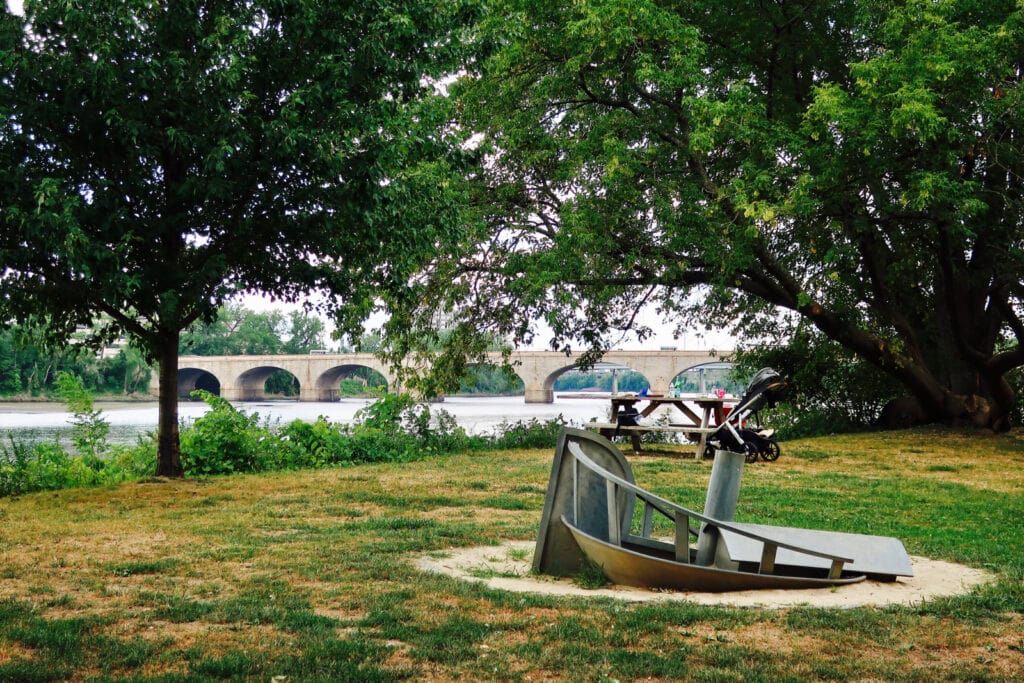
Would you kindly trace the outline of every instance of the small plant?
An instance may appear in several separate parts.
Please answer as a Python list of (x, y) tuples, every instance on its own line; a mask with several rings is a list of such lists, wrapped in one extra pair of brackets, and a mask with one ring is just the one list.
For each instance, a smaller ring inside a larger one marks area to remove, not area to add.
[(102, 416), (102, 410), (95, 409), (91, 393), (85, 388), (81, 378), (68, 372), (60, 372), (57, 376), (57, 384), (60, 397), (73, 414), (71, 437), (78, 455), (82, 457), (84, 463), (96, 470), (103, 468), (100, 459), (107, 449), (107, 439), (110, 427)]
[(533, 419), (511, 423), (503, 422), (496, 428), (495, 433), (489, 440), (489, 447), (499, 449), (520, 449), (551, 448), (555, 446), (559, 430), (568, 423), (561, 415), (556, 418), (545, 421)]
[(593, 561), (588, 558), (585, 558), (578, 573), (573, 578), (573, 583), (581, 588), (591, 590), (598, 589), (608, 585), (611, 583), (605, 574), (602, 566)]
[(529, 548), (509, 548), (507, 552), (509, 559), (516, 561), (528, 561), (532, 554), (532, 550)]

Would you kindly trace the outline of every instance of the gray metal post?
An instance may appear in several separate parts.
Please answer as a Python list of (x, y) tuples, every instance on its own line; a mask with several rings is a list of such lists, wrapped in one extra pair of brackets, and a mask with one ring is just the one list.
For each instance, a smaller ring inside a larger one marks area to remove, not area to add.
[[(738, 498), (745, 455), (718, 449), (713, 463), (704, 510), (706, 516), (723, 521), (733, 521)], [(718, 530), (703, 524), (697, 542), (697, 551), (696, 564), (703, 566), (709, 566), (714, 563), (719, 537)]]

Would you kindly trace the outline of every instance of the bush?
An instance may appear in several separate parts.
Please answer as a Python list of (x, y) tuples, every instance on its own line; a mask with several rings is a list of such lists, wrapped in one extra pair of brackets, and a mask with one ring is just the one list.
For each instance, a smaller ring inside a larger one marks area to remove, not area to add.
[(143, 446), (115, 449), (111, 456), (102, 459), (88, 455), (75, 457), (69, 454), (56, 442), (42, 442), (31, 445), (18, 442), (10, 436), (7, 444), (0, 444), (0, 496), (10, 496), (39, 491), (111, 484), (151, 474), (155, 466), (155, 446), (148, 449)]
[(777, 429), (779, 437), (783, 439), (862, 430), (874, 425), (888, 402), (904, 393), (892, 378), (839, 345), (801, 323), (793, 332), (786, 345), (768, 345), (740, 350), (734, 355), (737, 374), (750, 377), (761, 367), (772, 367), (781, 374), (786, 383), (786, 400), (783, 406), (764, 415), (765, 421)]
[(431, 417), (429, 407), (425, 404), (416, 402), (409, 394), (386, 394), (356, 413), (356, 424), (369, 429), (375, 429), (389, 433), (404, 433), (424, 437), (429, 434)]
[(273, 465), (281, 450), (279, 440), (266, 425), (261, 425), (259, 416), (255, 414), (246, 414), (234, 408), (227, 400), (203, 390), (199, 390), (191, 393), (211, 406), (211, 410), (181, 431), (181, 454), (183, 469), (189, 476), (226, 474), (274, 469)]
[(279, 463), (284, 468), (319, 468), (351, 461), (351, 450), (346, 442), (346, 432), (344, 426), (331, 423), (323, 416), (319, 416), (313, 424), (297, 420), (288, 423), (281, 431), (281, 438), (283, 449), (287, 454)]
[[(357, 421), (351, 425), (334, 424), (321, 416), (313, 424), (296, 420), (279, 429), (256, 415), (240, 412), (224, 399), (202, 390), (192, 394), (206, 402), (212, 410), (181, 429), (182, 464), (188, 477), (302, 468), (321, 468), (352, 463), (398, 462), (447, 453), (492, 449), (552, 448), (565, 421), (561, 417), (546, 421), (532, 420), (501, 424), (492, 435), (469, 436), (450, 414), (442, 410), (432, 415), (429, 407), (404, 394), (384, 396), (357, 413)], [(150, 476), (156, 468), (156, 439), (141, 439), (135, 447), (107, 446), (104, 438), (76, 440), (82, 455), (70, 455), (55, 441), (30, 446), (10, 440), (9, 445), (0, 444), (0, 495), (13, 495), (34, 491), (107, 484)], [(86, 412), (98, 423), (100, 414)], [(89, 434), (105, 434), (101, 428)]]
[(561, 415), (554, 419), (543, 421), (533, 418), (529, 420), (512, 423), (503, 422), (499, 425), (494, 434), (484, 446), (501, 449), (520, 449), (553, 448), (556, 444), (559, 431), (566, 423)]

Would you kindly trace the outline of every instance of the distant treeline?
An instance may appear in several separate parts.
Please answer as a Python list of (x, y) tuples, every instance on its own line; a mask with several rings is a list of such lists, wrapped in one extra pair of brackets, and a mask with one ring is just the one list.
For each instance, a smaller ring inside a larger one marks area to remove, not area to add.
[(124, 395), (147, 394), (152, 371), (140, 352), (131, 347), (124, 347), (99, 357), (95, 351), (73, 346), (60, 350), (52, 350), (31, 342), (29, 331), (17, 326), (0, 330), (0, 396), (6, 397), (45, 398), (57, 394), (57, 375), (64, 372), (78, 376), (86, 389), (97, 394)]

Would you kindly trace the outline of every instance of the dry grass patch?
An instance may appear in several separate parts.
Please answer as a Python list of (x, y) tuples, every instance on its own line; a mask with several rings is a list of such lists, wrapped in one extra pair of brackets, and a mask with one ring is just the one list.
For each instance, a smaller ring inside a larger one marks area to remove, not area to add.
[[(422, 461), (318, 471), (139, 484), (0, 500), (0, 680), (79, 680), (108, 677), (263, 680), (286, 674), (290, 680), (415, 679), (451, 680), (682, 679), (774, 680), (785, 676), (823, 680), (1005, 679), (1023, 666), (1020, 516), (1007, 511), (1024, 509), (1021, 434), (973, 436), (925, 429), (892, 434), (844, 436), (787, 443), (777, 463), (751, 465), (744, 474), (743, 513), (773, 523), (804, 523), (899, 535), (913, 552), (985, 566), (1001, 576), (998, 584), (966, 598), (889, 611), (739, 610), (684, 604), (635, 606), (604, 599), (525, 596), (418, 572), (409, 558), (459, 548), (534, 537), (550, 469), (551, 451), (462, 455)], [(631, 458), (640, 484), (692, 507), (700, 507), (711, 465), (660, 452)]]

